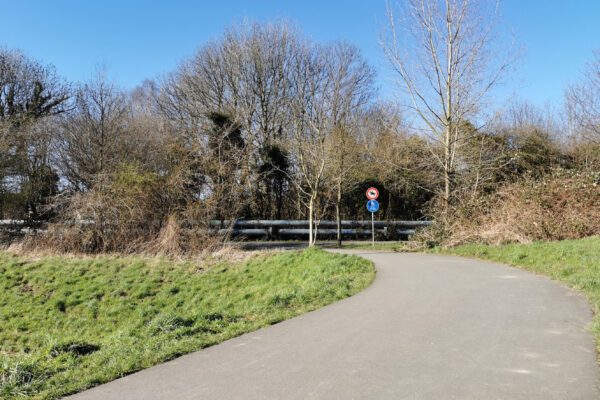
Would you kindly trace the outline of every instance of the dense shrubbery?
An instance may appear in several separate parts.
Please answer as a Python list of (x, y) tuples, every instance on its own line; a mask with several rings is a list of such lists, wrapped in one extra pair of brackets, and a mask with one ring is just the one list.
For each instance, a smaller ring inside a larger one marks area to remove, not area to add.
[[(45, 233), (28, 237), (24, 244), (25, 248), (66, 252), (96, 253), (100, 252), (145, 253), (173, 255), (200, 252), (204, 249), (210, 249), (215, 240), (208, 233), (206, 223), (216, 208), (208, 202), (191, 198), (186, 190), (191, 178), (174, 173), (166, 176), (160, 176), (154, 172), (142, 171), (137, 164), (125, 164), (113, 173), (100, 178), (91, 190), (70, 195), (65, 204), (56, 206), (62, 209), (59, 217), (49, 224)], [(189, 221), (196, 221), (194, 225), (190, 225)]]
[(454, 245), (473, 242), (496, 244), (511, 242), (519, 242), (524, 243), (539, 240), (552, 240), (575, 239), (600, 234), (600, 171), (584, 171), (557, 169), (539, 178), (527, 177), (517, 182), (504, 185), (498, 190), (483, 197), (460, 203), (450, 208), (447, 215), (437, 212), (438, 222), (435, 227), (421, 235), (422, 240), (449, 245)]

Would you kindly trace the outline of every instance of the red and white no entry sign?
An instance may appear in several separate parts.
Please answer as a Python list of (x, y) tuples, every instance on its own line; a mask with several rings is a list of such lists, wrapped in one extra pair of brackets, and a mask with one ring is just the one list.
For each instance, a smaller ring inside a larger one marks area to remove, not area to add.
[(379, 193), (378, 189), (374, 187), (369, 187), (371, 188), (367, 189), (366, 194), (367, 199), (371, 200), (375, 200), (379, 197)]

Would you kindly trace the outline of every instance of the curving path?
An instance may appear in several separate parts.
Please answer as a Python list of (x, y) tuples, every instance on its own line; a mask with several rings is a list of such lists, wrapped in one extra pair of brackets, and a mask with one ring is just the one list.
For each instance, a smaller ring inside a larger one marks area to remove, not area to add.
[(586, 300), (580, 295), (550, 280), (499, 264), (435, 255), (357, 252), (377, 263), (378, 275), (373, 285), (358, 295), (321, 309), (140, 372), (76, 395), (73, 399), (220, 399), (528, 399), (600, 399), (598, 370), (593, 340), (586, 330), (591, 314)]

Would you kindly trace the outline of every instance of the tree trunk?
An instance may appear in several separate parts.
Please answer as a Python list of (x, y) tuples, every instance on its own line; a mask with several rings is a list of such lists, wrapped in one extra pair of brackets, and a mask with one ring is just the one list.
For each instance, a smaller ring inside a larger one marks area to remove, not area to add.
[(450, 178), (451, 180), (449, 168), (447, 165), (444, 168), (444, 204), (445, 210), (447, 213), (449, 207), (450, 201), (451, 187)]
[(281, 180), (277, 180), (276, 202), (277, 203), (276, 218), (278, 219), (282, 219), (283, 199), (283, 183)]
[(445, 130), (444, 151), (444, 213), (447, 214), (449, 208), (451, 192), (451, 156), (451, 124), (448, 120), (448, 125)]
[(315, 246), (314, 245), (314, 204), (315, 196), (311, 194), (309, 202), (309, 216), (308, 214), (309, 222), (309, 247)]
[(338, 183), (336, 203), (336, 225), (337, 243), (338, 247), (342, 248), (342, 242), (341, 221), (341, 213), (340, 211), (341, 207), (342, 191), (342, 187), (341, 180), (339, 180)]
[(480, 177), (479, 165), (477, 168), (478, 168), (476, 175), (476, 178), (474, 186), (472, 193), (472, 200), (476, 200), (474, 199), (478, 196), (477, 195), (479, 189)]

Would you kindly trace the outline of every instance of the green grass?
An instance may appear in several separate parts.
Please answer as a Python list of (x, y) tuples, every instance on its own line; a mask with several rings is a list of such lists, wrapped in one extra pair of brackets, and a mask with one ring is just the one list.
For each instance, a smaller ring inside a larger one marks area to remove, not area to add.
[(342, 242), (342, 248), (347, 249), (369, 250), (386, 251), (401, 252), (405, 252), (416, 251), (411, 246), (410, 242), (402, 241), (395, 241), (391, 242), (375, 242), (375, 246), (370, 242)]
[(245, 333), (292, 317), (354, 294), (368, 286), (374, 277), (374, 269), (371, 263), (358, 257), (332, 254), (319, 250), (307, 250), (266, 256), (258, 256), (246, 262), (234, 264), (221, 263), (205, 268), (193, 262), (173, 262), (166, 259), (126, 257), (73, 258), (49, 257), (32, 262), (0, 251), (0, 399), (22, 398), (49, 399), (73, 393)]
[(595, 316), (591, 326), (591, 330), (595, 336), (599, 353), (600, 350), (600, 237), (591, 237), (586, 239), (549, 242), (538, 242), (526, 245), (514, 244), (501, 246), (467, 245), (441, 251), (463, 256), (473, 257), (491, 260), (515, 266), (540, 274), (565, 283), (585, 294), (591, 303)]

